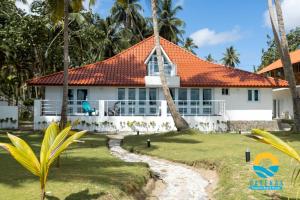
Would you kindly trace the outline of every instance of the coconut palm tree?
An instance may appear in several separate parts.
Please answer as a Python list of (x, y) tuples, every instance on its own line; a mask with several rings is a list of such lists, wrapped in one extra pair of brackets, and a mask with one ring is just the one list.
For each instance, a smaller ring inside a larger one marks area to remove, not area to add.
[[(284, 23), (281, 6), (279, 0), (275, 0), (276, 16), (275, 15), (273, 5), (273, 0), (268, 0), (268, 5), (271, 23), (274, 36), (274, 39), (277, 45), (277, 47), (283, 66), (285, 78), (288, 81), (291, 94), (293, 103), (294, 119), (294, 131), (299, 132), (300, 130), (300, 97), (298, 93), (297, 92), (295, 76), (293, 71), (293, 67), (291, 61), (291, 59), (289, 53), (289, 49), (286, 35)], [(276, 28), (276, 27), (278, 27), (278, 32)]]
[(213, 55), (209, 54), (205, 57), (206, 61), (212, 62), (216, 62), (216, 60), (211, 56)]
[(133, 28), (135, 27), (138, 21), (143, 20), (143, 16), (141, 15), (142, 7), (139, 3), (139, 0), (129, 0), (125, 1), (116, 1), (113, 6), (111, 10), (111, 17), (117, 24), (121, 24), (126, 28), (128, 29)]
[(158, 20), (159, 34), (166, 39), (176, 44), (178, 44), (181, 40), (182, 42), (182, 35), (184, 34), (184, 30), (182, 28), (184, 27), (185, 23), (180, 19), (176, 17), (177, 13), (182, 10), (182, 6), (177, 6), (173, 7), (173, 1), (171, 0), (164, 0), (160, 2), (159, 1), (158, 12)]
[(235, 67), (240, 63), (239, 56), (240, 56), (234, 48), (233, 46), (228, 47), (230, 48), (226, 48), (226, 52), (223, 54), (224, 56), (221, 60), (223, 64), (227, 66), (235, 68), (233, 67)]
[(192, 38), (188, 37), (184, 42), (183, 48), (184, 48), (189, 51), (196, 55), (196, 52), (195, 54), (194, 49), (196, 49), (199, 47), (194, 43)]
[[(71, 7), (71, 12), (75, 12), (74, 13), (78, 12), (83, 9), (83, 4), (84, 0), (66, 0), (62, 1), (52, 0), (47, 0), (48, 6), (49, 4), (51, 19), (56, 23), (57, 23), (63, 20), (63, 28), (64, 32), (63, 36), (64, 40), (64, 60), (63, 81), (63, 95), (62, 102), (61, 115), (60, 126), (61, 128), (65, 127), (65, 126), (67, 122), (67, 117), (68, 95), (68, 69), (70, 61), (69, 54), (69, 32), (68, 28), (69, 22), (69, 10)], [(95, 4), (95, 0), (89, 0), (89, 5), (93, 5)]]
[(188, 123), (186, 122), (178, 112), (175, 105), (169, 90), (164, 72), (163, 60), (161, 47), (160, 42), (160, 38), (158, 25), (157, 10), (157, 0), (151, 0), (152, 14), (153, 25), (155, 46), (157, 57), (159, 69), (159, 72), (164, 96), (167, 102), (168, 107), (173, 118), (176, 127), (178, 131), (180, 131), (188, 129), (189, 127)]

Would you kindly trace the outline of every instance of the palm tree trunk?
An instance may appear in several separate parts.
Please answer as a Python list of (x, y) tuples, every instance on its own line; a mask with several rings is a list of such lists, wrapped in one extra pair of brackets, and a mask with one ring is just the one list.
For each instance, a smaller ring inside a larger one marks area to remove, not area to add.
[(189, 127), (188, 123), (181, 116), (178, 112), (175, 105), (171, 95), (170, 92), (169, 87), (168, 87), (164, 71), (163, 61), (162, 56), (162, 52), (160, 46), (160, 40), (158, 28), (157, 11), (157, 0), (151, 0), (152, 13), (153, 23), (154, 34), (155, 42), (155, 46), (156, 50), (160, 76), (163, 92), (165, 98), (167, 102), (168, 107), (172, 116), (176, 127), (178, 131), (180, 131), (188, 129)]
[(63, 90), (62, 106), (61, 111), (61, 115), (60, 126), (61, 130), (65, 127), (67, 120), (67, 115), (68, 97), (68, 77), (69, 57), (69, 48), (68, 50), (69, 42), (68, 24), (69, 20), (69, 13), (68, 9), (69, 5), (69, 0), (64, 0), (64, 63)]
[(281, 59), (283, 66), (285, 77), (289, 84), (290, 91), (292, 98), (293, 103), (294, 119), (294, 131), (299, 132), (300, 130), (300, 100), (299, 96), (297, 92), (296, 83), (295, 77), (291, 60), (289, 53), (289, 49), (286, 35), (284, 23), (281, 6), (279, 0), (275, 0), (275, 3), (277, 18), (279, 35), (278, 35), (275, 24), (275, 20), (276, 20), (273, 8), (273, 0), (268, 0), (268, 3), (271, 23), (274, 35), (274, 37)]

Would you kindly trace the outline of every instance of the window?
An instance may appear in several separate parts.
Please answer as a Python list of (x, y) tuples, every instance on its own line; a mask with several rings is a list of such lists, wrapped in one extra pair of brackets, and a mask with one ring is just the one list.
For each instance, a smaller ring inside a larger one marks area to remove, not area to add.
[(187, 89), (185, 88), (179, 88), (178, 91), (178, 95), (179, 105), (186, 105), (187, 103)]
[(191, 105), (196, 105), (197, 104), (198, 105), (200, 99), (199, 90), (200, 89), (191, 89), (190, 97), (191, 103)]
[(248, 90), (248, 101), (252, 101), (252, 90)]
[(176, 92), (175, 88), (170, 88), (170, 93), (172, 97), (173, 101), (174, 100), (176, 99), (176, 95), (175, 90)]
[(88, 92), (87, 89), (78, 89), (77, 92), (77, 100), (81, 101), (86, 100), (87, 100), (87, 96)]
[[(156, 53), (152, 53), (154, 54), (151, 56), (147, 65), (148, 69), (148, 75), (151, 76), (159, 76), (159, 70), (158, 61)], [(174, 75), (175, 73), (174, 65), (172, 63), (168, 62), (168, 60), (163, 54), (163, 60), (165, 75), (170, 76)]]
[(212, 90), (210, 89), (203, 89), (203, 105), (211, 105), (212, 95)]
[(144, 88), (140, 88), (139, 91), (139, 105), (145, 105), (146, 97), (146, 89)]
[(135, 92), (136, 92), (135, 88), (129, 88), (128, 91), (128, 101), (129, 99), (128, 105), (130, 105), (129, 110), (129, 114), (133, 114), (135, 113), (135, 109), (134, 105), (135, 105), (136, 96)]
[(131, 104), (135, 104), (136, 97), (135, 99), (136, 95), (135, 92), (135, 88), (129, 88), (128, 93), (128, 100), (131, 100), (129, 102), (130, 106)]
[(248, 101), (259, 101), (260, 97), (260, 93), (259, 90), (248, 90)]
[(156, 103), (157, 97), (157, 89), (155, 88), (150, 88), (149, 91), (149, 95), (150, 105), (156, 105), (157, 101)]
[(68, 96), (69, 104), (71, 104), (71, 105), (75, 102), (73, 102), (75, 99), (74, 94), (74, 90), (72, 89), (68, 89)]
[(229, 89), (227, 88), (222, 88), (222, 95), (229, 95)]
[(118, 88), (118, 99), (121, 103), (120, 102), (121, 106), (121, 111), (120, 109), (121, 114), (124, 114), (125, 112), (125, 107), (121, 105), (125, 105), (125, 100), (124, 102), (125, 98), (125, 88)]
[(118, 100), (125, 100), (125, 88), (119, 88), (118, 91)]

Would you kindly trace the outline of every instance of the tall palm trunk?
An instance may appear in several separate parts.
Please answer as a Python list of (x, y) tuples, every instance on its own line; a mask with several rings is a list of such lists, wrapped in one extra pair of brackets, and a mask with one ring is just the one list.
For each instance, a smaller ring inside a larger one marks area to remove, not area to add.
[(63, 83), (63, 95), (62, 102), (61, 115), (60, 126), (61, 130), (65, 127), (67, 120), (67, 115), (68, 97), (68, 77), (69, 57), (69, 35), (68, 31), (69, 15), (69, 10), (68, 12), (69, 4), (69, 0), (64, 0), (64, 64)]
[(292, 98), (293, 103), (294, 121), (295, 126), (294, 127), (294, 131), (299, 132), (300, 130), (300, 98), (297, 92), (296, 83), (295, 77), (291, 60), (289, 53), (289, 49), (286, 35), (283, 17), (281, 6), (279, 0), (275, 0), (275, 3), (277, 18), (279, 35), (276, 29), (275, 22), (276, 19), (275, 16), (273, 8), (273, 0), (268, 0), (268, 4), (270, 16), (271, 23), (275, 41), (280, 55), (283, 66), (285, 77), (289, 84), (290, 91)]
[(152, 13), (153, 23), (154, 34), (155, 44), (159, 69), (159, 71), (162, 87), (164, 96), (167, 102), (168, 107), (173, 118), (176, 127), (178, 131), (180, 131), (188, 129), (189, 127), (188, 123), (181, 116), (177, 111), (168, 86), (167, 83), (164, 71), (163, 61), (162, 56), (162, 52), (160, 46), (160, 41), (158, 28), (157, 11), (157, 0), (151, 0)]

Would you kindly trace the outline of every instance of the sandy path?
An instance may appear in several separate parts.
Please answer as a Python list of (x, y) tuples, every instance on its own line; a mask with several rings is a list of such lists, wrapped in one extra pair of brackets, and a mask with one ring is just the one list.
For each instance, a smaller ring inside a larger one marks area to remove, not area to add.
[(172, 162), (143, 155), (132, 154), (120, 147), (120, 138), (111, 138), (109, 142), (110, 150), (113, 155), (125, 161), (130, 162), (143, 162), (148, 163), (152, 171), (156, 173), (160, 178), (164, 182), (165, 186), (159, 194), (155, 194), (156, 198), (162, 200), (202, 200), (209, 199), (204, 188), (208, 185), (208, 181), (203, 178), (199, 173), (186, 166)]

